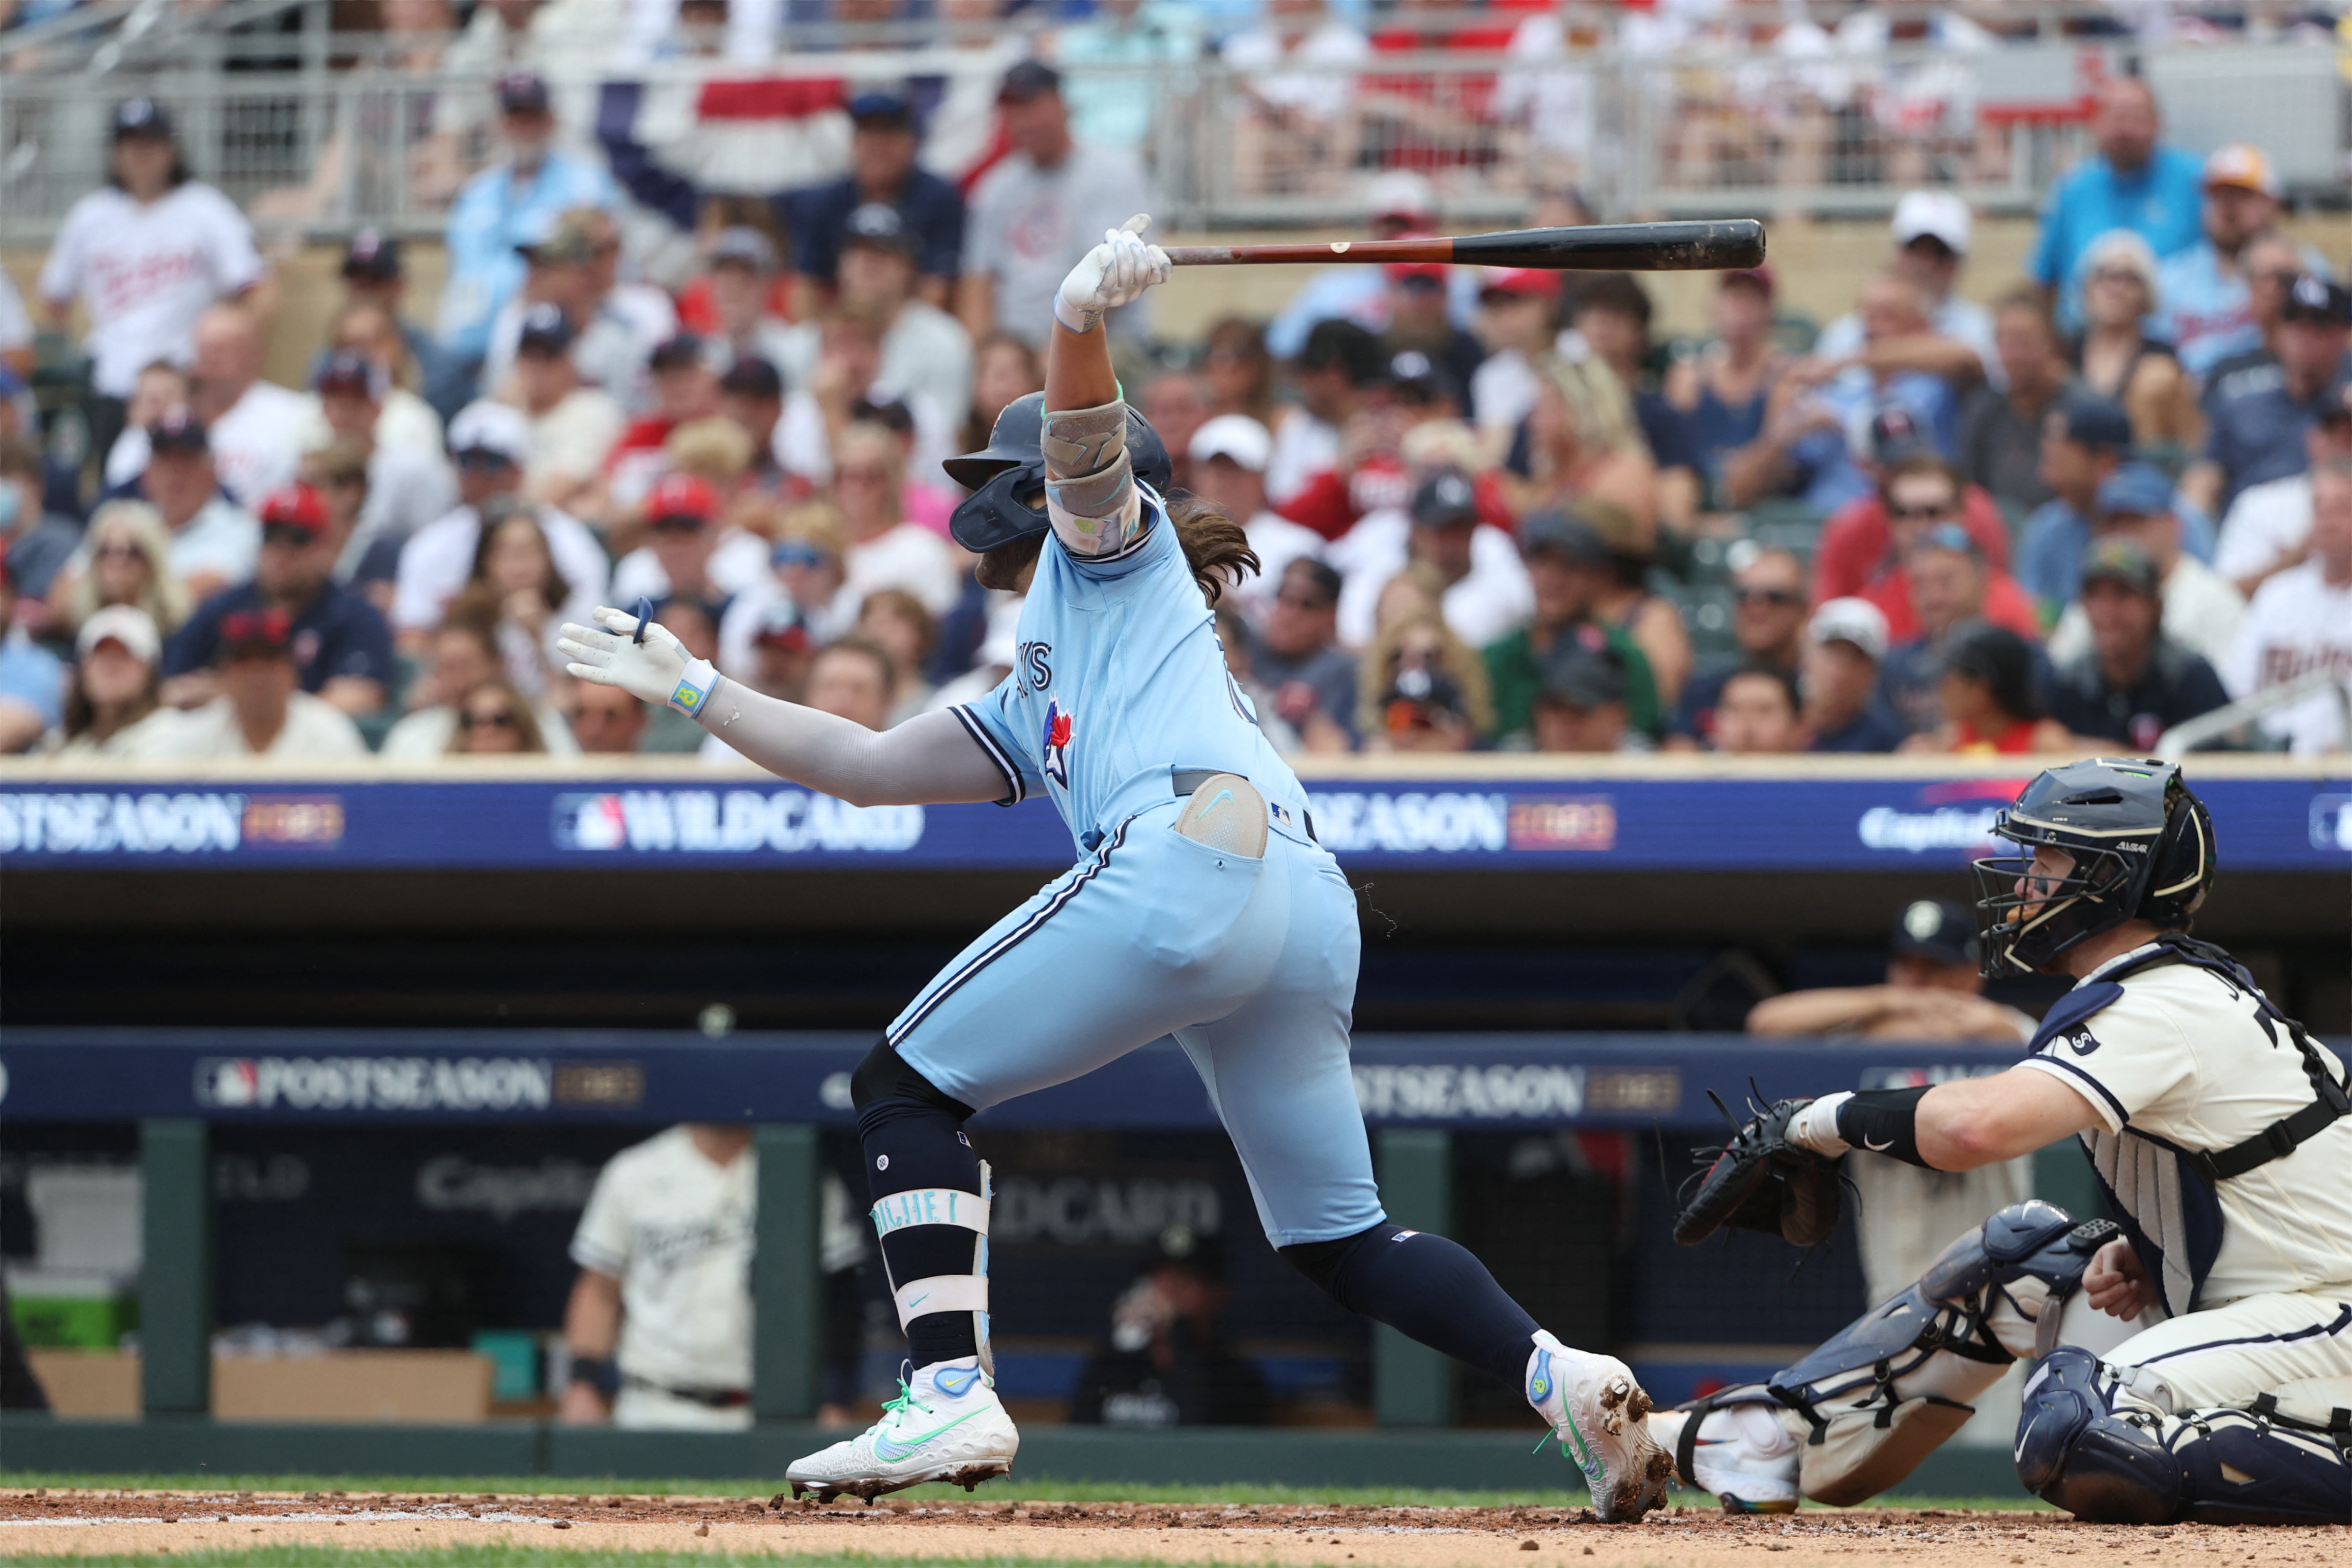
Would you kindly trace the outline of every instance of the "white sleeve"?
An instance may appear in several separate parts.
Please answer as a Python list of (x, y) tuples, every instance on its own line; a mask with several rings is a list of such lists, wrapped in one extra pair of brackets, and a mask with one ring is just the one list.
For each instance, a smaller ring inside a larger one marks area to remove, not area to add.
[(224, 195), (215, 193), (215, 201), (209, 204), (205, 238), (215, 286), (224, 298), (237, 295), (261, 282), (268, 270), (256, 246), (251, 226), (241, 212)]
[(86, 263), (89, 225), (85, 215), (87, 209), (79, 203), (68, 216), (50, 250), (38, 275), (37, 288), (45, 300), (62, 303), (71, 301), (80, 291)]
[(2122, 998), (2090, 1019), (2062, 1032), (2021, 1065), (2049, 1072), (2070, 1083), (2094, 1106), (2111, 1133), (2119, 1133), (2131, 1118), (2197, 1078), (2198, 1065), (2194, 1051), (2169, 1010), (2155, 1001), (2137, 998), (2127, 989)]
[(11, 278), (4, 272), (0, 272), (0, 352), (13, 351), (30, 346), (34, 334), (33, 325), (21, 295)]
[(2252, 695), (2257, 687), (2266, 638), (2264, 629), (2276, 598), (2266, 582), (2242, 620), (2230, 650), (2217, 672), (2231, 699), (2240, 701)]
[(634, 1150), (626, 1150), (609, 1161), (599, 1175), (569, 1249), (573, 1262), (616, 1279), (624, 1277), (630, 1259), (631, 1228), (624, 1188), (627, 1177), (624, 1166)]

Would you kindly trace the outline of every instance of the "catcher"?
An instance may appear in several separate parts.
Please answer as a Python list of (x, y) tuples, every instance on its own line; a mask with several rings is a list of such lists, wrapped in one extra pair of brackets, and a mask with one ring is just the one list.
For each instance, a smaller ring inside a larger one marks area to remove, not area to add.
[(2041, 1357), (2027, 1384), (2013, 1455), (2024, 1487), (2083, 1519), (2103, 1522), (2352, 1523), (2352, 1111), (2345, 1064), (2277, 1009), (2226, 952), (2186, 935), (2216, 873), (2210, 818), (2171, 764), (2101, 758), (2054, 768), (2032, 781), (1994, 831), (2020, 852), (1977, 862), (1988, 974), (2059, 973), (2078, 982), (2044, 1019), (2023, 1062), (1996, 1077), (1780, 1103), (1751, 1120), (1714, 1162), (1675, 1229), (1687, 1243), (1727, 1223), (1817, 1242), (1835, 1221), (1839, 1159), (1861, 1147), (1935, 1170), (1969, 1170), (2079, 1134), (2122, 1223), (2075, 1220), (2044, 1201), (2011, 1205), (1956, 1240), (1913, 1285), (1764, 1385), (1725, 1391), (1651, 1420), (1684, 1481), (1717, 1493), (1730, 1511), (1794, 1510), (1798, 1497), (1852, 1506), (1900, 1481), (1971, 1413), (1969, 1403), (2019, 1356)]

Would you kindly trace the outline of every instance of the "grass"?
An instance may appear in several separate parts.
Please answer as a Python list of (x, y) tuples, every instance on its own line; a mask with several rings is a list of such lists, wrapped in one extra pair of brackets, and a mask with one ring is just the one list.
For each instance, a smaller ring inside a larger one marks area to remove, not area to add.
[[(499, 1544), (393, 1551), (340, 1550), (331, 1556), (335, 1568), (771, 1568), (786, 1560), (796, 1568), (938, 1568), (939, 1560), (885, 1554), (809, 1554), (589, 1551)], [(96, 1556), (5, 1556), (0, 1563), (9, 1568), (318, 1568), (322, 1559), (318, 1547), (297, 1545)], [(1163, 1563), (1118, 1558), (1048, 1560), (1006, 1556), (955, 1558), (956, 1568), (1167, 1568)]]

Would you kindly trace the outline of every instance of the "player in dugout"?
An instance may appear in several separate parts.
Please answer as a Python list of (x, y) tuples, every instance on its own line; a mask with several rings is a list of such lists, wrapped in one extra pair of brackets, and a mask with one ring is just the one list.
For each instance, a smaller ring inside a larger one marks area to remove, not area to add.
[(561, 644), (574, 675), (668, 704), (773, 773), (856, 804), (1052, 800), (1072, 830), (1077, 862), (965, 949), (895, 1020), (851, 1079), (876, 1227), (910, 1354), (911, 1373), (873, 1428), (788, 1467), (794, 1493), (873, 1495), (939, 1479), (970, 1485), (1009, 1471), (1020, 1439), (993, 1387), (989, 1350), (989, 1174), (963, 1124), (982, 1109), (1075, 1078), (1169, 1033), (1189, 1054), (1237, 1148), (1268, 1240), (1338, 1301), (1516, 1386), (1583, 1472), (1602, 1521), (1632, 1521), (1664, 1501), (1669, 1462), (1647, 1432), (1648, 1398), (1621, 1360), (1569, 1347), (1537, 1324), (1472, 1254), (1447, 1239), (1390, 1224), (1381, 1207), (1348, 1055), (1360, 937), (1354, 892), (1315, 833), (1298, 779), (1268, 744), (1227, 669), (1213, 624), (1213, 601), (1257, 565), (1241, 525), (1193, 496), (1172, 498), (1166, 447), (1121, 398), (1101, 321), (1171, 274), (1139, 214), (1079, 259), (1055, 294), (1045, 391), (1005, 408), (984, 451), (949, 463), (970, 490), (950, 522), (986, 586), (1025, 591), (1013, 673), (987, 696), (877, 732), (727, 682), (648, 618), (604, 608), (595, 627), (566, 624)]
[(2174, 764), (2095, 758), (2049, 769), (2031, 782), (1993, 830), (2019, 852), (1977, 861), (1988, 973), (2070, 975), (2077, 984), (2046, 1016), (2023, 1062), (1994, 1077), (1781, 1102), (1754, 1118), (1717, 1159), (1676, 1228), (1690, 1241), (1722, 1223), (1818, 1235), (1841, 1160), (1862, 1147), (1933, 1170), (1969, 1170), (2079, 1135), (2121, 1223), (2075, 1219), (2038, 1199), (2007, 1207), (1955, 1239), (1919, 1281), (1765, 1384), (1717, 1393), (1654, 1421), (1685, 1480), (1717, 1494), (1731, 1511), (1794, 1510), (1799, 1498), (1852, 1506), (1899, 1482), (1970, 1414), (1969, 1403), (2019, 1357), (2035, 1355), (2012, 1452), (2024, 1488), (2094, 1523), (2352, 1523), (2352, 1114), (2345, 1063), (2277, 1009), (2227, 952), (2188, 935), (2218, 867), (2212, 822)]

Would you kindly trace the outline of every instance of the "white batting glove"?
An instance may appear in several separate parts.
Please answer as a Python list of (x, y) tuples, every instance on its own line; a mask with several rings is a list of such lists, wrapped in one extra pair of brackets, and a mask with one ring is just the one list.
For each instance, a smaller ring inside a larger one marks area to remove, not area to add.
[(1055, 319), (1076, 334), (1092, 331), (1106, 310), (1138, 300), (1150, 287), (1167, 281), (1173, 268), (1164, 250), (1140, 238), (1152, 221), (1148, 214), (1138, 214), (1118, 229), (1107, 231), (1104, 241), (1088, 251), (1066, 277), (1055, 298)]
[(595, 612), (596, 628), (568, 622), (562, 628), (557, 648), (571, 661), (566, 668), (576, 678), (623, 690), (646, 702), (667, 706), (690, 716), (698, 716), (719, 682), (719, 674), (709, 661), (692, 658), (677, 636), (657, 623), (646, 623), (640, 639), (637, 615), (609, 606)]

